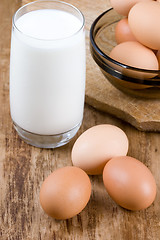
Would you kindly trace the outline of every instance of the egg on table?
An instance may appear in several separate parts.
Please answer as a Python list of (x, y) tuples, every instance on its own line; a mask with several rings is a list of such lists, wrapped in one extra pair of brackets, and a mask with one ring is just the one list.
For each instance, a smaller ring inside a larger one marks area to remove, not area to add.
[(91, 184), (90, 180), (88, 176), (82, 169), (76, 167), (70, 166), (60, 168), (56, 170), (47, 177), (43, 183), (40, 190), (40, 202), (43, 209), (48, 215), (56, 219), (65, 219), (72, 218), (83, 210), (87, 204), (90, 198), (91, 192)]
[(112, 159), (105, 165), (103, 173), (103, 179), (104, 185), (108, 193), (114, 201), (122, 207), (131, 210), (139, 210), (144, 209), (150, 206), (153, 202), (156, 196), (156, 185), (154, 177), (150, 171), (143, 163), (136, 159), (128, 156), (121, 157), (117, 157)]
[(94, 175), (98, 174), (102, 174), (103, 170), (104, 167), (107, 161), (112, 158), (118, 156), (123, 156), (127, 154), (128, 150), (128, 139), (124, 131), (117, 127), (113, 125), (107, 124), (103, 124), (95, 126), (87, 130), (82, 134), (80, 136), (76, 141), (73, 146), (71, 156), (73, 164), (73, 165), (81, 168), (88, 174)]

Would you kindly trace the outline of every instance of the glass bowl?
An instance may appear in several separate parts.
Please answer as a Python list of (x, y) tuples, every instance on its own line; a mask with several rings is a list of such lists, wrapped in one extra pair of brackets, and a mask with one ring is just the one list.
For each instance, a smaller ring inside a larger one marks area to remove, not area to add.
[(149, 70), (141, 69), (129, 66), (116, 61), (109, 57), (109, 54), (113, 47), (117, 45), (115, 38), (115, 27), (117, 23), (122, 17), (112, 8), (103, 13), (95, 19), (91, 27), (90, 32), (90, 46), (91, 54), (93, 58), (100, 68), (105, 77), (110, 81), (110, 83), (118, 89), (130, 95), (138, 97), (151, 98), (160, 98), (160, 70)]

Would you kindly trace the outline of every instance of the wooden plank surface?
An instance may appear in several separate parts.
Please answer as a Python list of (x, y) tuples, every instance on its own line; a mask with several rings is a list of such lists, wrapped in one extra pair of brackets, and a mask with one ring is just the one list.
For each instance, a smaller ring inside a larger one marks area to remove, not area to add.
[[(53, 150), (40, 149), (28, 145), (20, 140), (12, 126), (9, 109), (9, 58), (10, 42), (11, 18), (15, 10), (22, 4), (27, 3), (16, 0), (1, 0), (0, 3), (0, 240), (75, 240), (79, 239), (94, 240), (160, 240), (160, 133), (147, 133), (138, 131), (133, 127), (126, 123), (105, 113), (100, 112), (87, 105), (85, 107), (83, 124), (75, 138), (67, 145), (61, 148)], [(79, 214), (72, 219), (61, 221), (54, 220), (46, 215), (41, 208), (39, 202), (39, 193), (40, 187), (44, 179), (55, 169), (64, 166), (71, 165), (71, 149), (76, 138), (83, 132), (90, 127), (101, 123), (110, 123), (120, 127), (125, 131), (129, 139), (129, 155), (137, 158), (148, 166), (152, 172), (156, 180), (157, 186), (157, 194), (155, 202), (148, 209), (134, 212), (123, 209), (113, 202), (104, 189), (101, 176), (94, 176), (90, 177), (92, 184), (92, 193), (91, 198), (86, 208)], [(109, 0), (82, 0), (78, 1), (68, 0), (84, 12), (86, 19), (87, 36), (92, 21), (103, 11), (109, 7)], [(87, 55), (89, 54), (88, 43), (87, 41)], [(87, 62), (87, 66), (91, 63)]]

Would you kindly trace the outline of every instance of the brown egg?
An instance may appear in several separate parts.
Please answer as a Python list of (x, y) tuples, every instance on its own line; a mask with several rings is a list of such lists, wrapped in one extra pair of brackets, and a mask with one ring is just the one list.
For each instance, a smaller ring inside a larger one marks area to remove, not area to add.
[[(158, 61), (153, 51), (150, 49), (144, 46), (138, 42), (134, 41), (126, 41), (128, 42), (124, 42), (117, 45), (112, 49), (109, 56), (115, 60), (126, 65), (137, 68), (149, 70), (159, 70)], [(128, 75), (132, 77), (143, 78), (150, 78), (155, 76), (155, 74), (151, 73), (144, 73), (136, 71), (131, 72), (130, 70), (126, 69), (124, 69), (124, 74)]]
[(160, 67), (160, 50), (158, 50), (156, 54), (158, 61), (159, 65), (159, 69)]
[(103, 172), (103, 181), (106, 189), (108, 193), (114, 201), (122, 207), (131, 210), (139, 210), (144, 209), (150, 206), (154, 200), (156, 195), (156, 184), (153, 176), (149, 169), (141, 162), (131, 157), (125, 156), (123, 157), (117, 157), (110, 160), (106, 165)]
[(117, 12), (118, 13), (122, 15), (127, 16), (130, 10), (136, 3), (144, 1), (151, 1), (149, 0), (131, 0), (133, 1), (127, 0), (110, 0), (110, 3), (111, 5)]
[(137, 4), (133, 6), (129, 13), (128, 18), (129, 25), (136, 39), (144, 45), (152, 49), (156, 50), (160, 49), (160, 33), (159, 29), (160, 17), (160, 3), (156, 1), (145, 1), (143, 2), (137, 3)]
[(76, 141), (72, 149), (72, 159), (73, 165), (81, 168), (87, 173), (92, 175), (101, 174), (102, 174), (104, 166), (109, 159), (116, 156), (122, 156), (127, 154), (128, 150), (128, 139), (125, 133), (119, 128), (113, 125), (105, 124), (101, 124), (103, 125), (99, 125), (92, 127), (83, 133)]
[(43, 209), (48, 215), (56, 219), (66, 219), (71, 218), (82, 211), (85, 207), (90, 199), (91, 191), (91, 184), (90, 180), (88, 176), (82, 169), (71, 166), (67, 166), (69, 167), (64, 167), (56, 170), (50, 175), (46, 178), (42, 185), (40, 192), (40, 202)]
[(115, 30), (115, 36), (117, 44), (118, 44), (122, 42), (129, 41), (136, 41), (136, 39), (131, 31), (131, 30), (128, 24), (128, 19), (126, 18), (124, 18), (120, 20), (117, 24)]

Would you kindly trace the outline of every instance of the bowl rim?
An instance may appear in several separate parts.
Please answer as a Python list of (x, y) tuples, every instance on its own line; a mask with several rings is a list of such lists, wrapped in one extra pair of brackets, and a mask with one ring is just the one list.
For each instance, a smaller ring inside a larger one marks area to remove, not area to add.
[(93, 22), (90, 29), (90, 41), (92, 45), (96, 52), (98, 52), (102, 57), (106, 59), (112, 63), (121, 67), (127, 69), (133, 70), (139, 72), (151, 73), (160, 74), (160, 70), (150, 70), (146, 69), (138, 68), (128, 65), (122, 63), (115, 60), (107, 55), (99, 48), (94, 39), (93, 34), (94, 30), (96, 26), (96, 25), (101, 18), (106, 14), (109, 12), (115, 10), (112, 7), (108, 9), (104, 12), (99, 15)]

